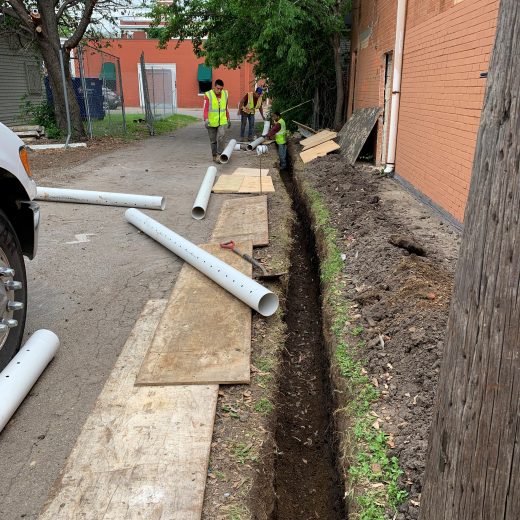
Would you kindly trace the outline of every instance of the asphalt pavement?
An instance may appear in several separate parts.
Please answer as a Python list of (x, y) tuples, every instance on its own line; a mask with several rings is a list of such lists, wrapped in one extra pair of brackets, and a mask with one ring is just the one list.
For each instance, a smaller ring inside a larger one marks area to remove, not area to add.
[[(125, 208), (61, 203), (41, 202), (42, 220), (38, 253), (34, 261), (27, 261), (29, 299), (26, 337), (40, 328), (50, 329), (59, 336), (61, 343), (58, 353), (0, 436), (0, 520), (34, 519), (47, 498), (143, 306), (147, 300), (168, 297), (182, 264), (180, 259), (126, 222), (124, 216)], [(212, 195), (206, 218), (201, 221), (191, 219), (191, 208), (207, 167), (212, 164), (207, 132), (200, 122), (179, 130), (174, 135), (154, 137), (95, 158), (56, 177), (51, 174), (38, 184), (46, 186), (166, 196), (166, 211), (142, 210), (194, 243), (202, 243), (208, 240), (222, 203), (229, 195)], [(220, 172), (229, 173), (237, 166), (257, 166), (256, 154), (235, 151), (229, 163), (218, 167)], [(238, 122), (227, 135), (237, 138)]]

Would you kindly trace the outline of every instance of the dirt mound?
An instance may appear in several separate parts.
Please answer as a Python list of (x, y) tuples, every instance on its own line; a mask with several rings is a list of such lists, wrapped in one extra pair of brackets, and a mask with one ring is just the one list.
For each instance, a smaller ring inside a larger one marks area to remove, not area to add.
[[(417, 519), (433, 404), (453, 282), (453, 274), (459, 239), (455, 232), (429, 210), (403, 191), (395, 182), (382, 177), (376, 169), (368, 166), (352, 168), (336, 155), (318, 160), (305, 167), (305, 175), (317, 191), (321, 193), (330, 212), (333, 225), (337, 229), (347, 282), (346, 297), (358, 304), (356, 322), (362, 328), (361, 337), (365, 342), (363, 358), (371, 380), (381, 391), (381, 398), (372, 408), (389, 436), (390, 455), (398, 455), (403, 470), (402, 483), (409, 493), (409, 500), (401, 506), (396, 519)], [(410, 249), (422, 255), (411, 254)]]

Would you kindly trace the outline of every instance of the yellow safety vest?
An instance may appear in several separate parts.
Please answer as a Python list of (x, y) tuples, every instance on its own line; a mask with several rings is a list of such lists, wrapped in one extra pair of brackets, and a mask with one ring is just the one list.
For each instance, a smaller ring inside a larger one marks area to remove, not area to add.
[(286, 144), (286, 126), (285, 122), (281, 117), (278, 121), (278, 122), (281, 126), (280, 130), (275, 134), (275, 140), (277, 144)]
[(251, 114), (255, 114), (255, 110), (260, 108), (262, 103), (262, 95), (259, 96), (255, 107), (254, 104), (254, 95), (252, 92), (248, 92), (248, 107), (250, 111), (249, 113)]
[(208, 98), (209, 102), (208, 119), (210, 127), (215, 127), (227, 125), (228, 122), (227, 117), (227, 111), (228, 93), (226, 90), (222, 90), (220, 100), (216, 95), (212, 89), (204, 94)]

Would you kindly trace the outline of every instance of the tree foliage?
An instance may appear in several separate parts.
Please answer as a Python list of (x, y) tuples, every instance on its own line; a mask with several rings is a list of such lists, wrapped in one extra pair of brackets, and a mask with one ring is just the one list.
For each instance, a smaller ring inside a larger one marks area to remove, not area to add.
[[(268, 0), (263, 3), (254, 4), (245, 0), (176, 0), (170, 5), (157, 5), (152, 9), (153, 25), (166, 24), (160, 33), (160, 42), (164, 47), (171, 38), (191, 39), (195, 54), (200, 57), (204, 57), (207, 65), (215, 67), (222, 65), (235, 69), (245, 60), (253, 63), (256, 77), (265, 79), (269, 87), (269, 95), (274, 99), (274, 107), (283, 111), (307, 100), (313, 100), (318, 92), (319, 105), (314, 107), (319, 117), (318, 125), (329, 125), (333, 122), (336, 105), (336, 82), (334, 56), (335, 37), (343, 35), (345, 30), (343, 16), (350, 7), (350, 0)], [(291, 118), (304, 122), (311, 122), (314, 103), (309, 103), (289, 113)]]

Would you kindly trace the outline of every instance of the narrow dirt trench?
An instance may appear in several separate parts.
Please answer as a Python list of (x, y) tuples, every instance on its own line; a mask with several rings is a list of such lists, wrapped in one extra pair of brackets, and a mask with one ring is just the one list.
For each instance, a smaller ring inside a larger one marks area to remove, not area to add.
[[(288, 329), (288, 336), (282, 359), (282, 371), (279, 381), (277, 409), (275, 479), (276, 505), (272, 520), (308, 520), (312, 519), (341, 520), (346, 519), (343, 498), (342, 483), (337, 470), (331, 423), (331, 401), (328, 362), (323, 343), (318, 263), (306, 216), (300, 213), (298, 204), (294, 203), (298, 218), (293, 230), (294, 245), (291, 254), (291, 274), (289, 285), (286, 320)], [(294, 194), (291, 179), (283, 178), (289, 194)]]

